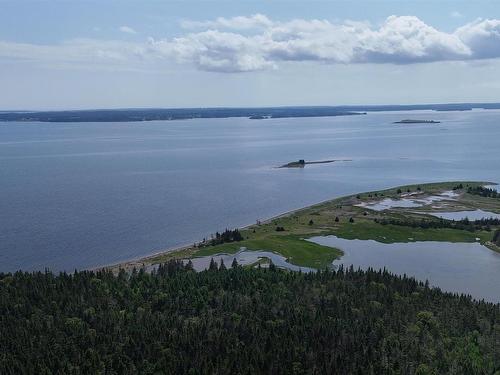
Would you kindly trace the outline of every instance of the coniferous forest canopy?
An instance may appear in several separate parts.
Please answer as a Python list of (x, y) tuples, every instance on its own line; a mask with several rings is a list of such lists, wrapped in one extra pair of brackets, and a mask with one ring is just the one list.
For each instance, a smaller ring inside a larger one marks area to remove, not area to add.
[(274, 374), (500, 374), (500, 306), (442, 292), (414, 279), (392, 275), (385, 271), (343, 269), (305, 274), (279, 270), (271, 265), (270, 269), (235, 268), (219, 270), (215, 267), (198, 274), (178, 261), (170, 261), (151, 274), (143, 271), (115, 275), (108, 271), (53, 274), (49, 272), (0, 274), (0, 374), (172, 374), (176, 373), (209, 374), (263, 373)]

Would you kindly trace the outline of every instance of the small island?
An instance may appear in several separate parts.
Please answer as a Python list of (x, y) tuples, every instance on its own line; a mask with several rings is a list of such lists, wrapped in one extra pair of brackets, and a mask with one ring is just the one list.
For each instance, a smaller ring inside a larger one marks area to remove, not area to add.
[(440, 121), (432, 120), (428, 120), (410, 119), (405, 119), (398, 121), (394, 122), (394, 124), (435, 124), (440, 123)]
[(303, 168), (305, 165), (310, 164), (322, 164), (331, 163), (335, 161), (335, 160), (314, 161), (307, 162), (303, 159), (300, 159), (300, 160), (288, 163), (281, 166), (278, 168)]

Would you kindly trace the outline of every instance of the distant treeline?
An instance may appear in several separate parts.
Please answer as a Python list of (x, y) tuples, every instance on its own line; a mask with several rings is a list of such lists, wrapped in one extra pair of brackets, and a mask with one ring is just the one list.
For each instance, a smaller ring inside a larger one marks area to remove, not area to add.
[(482, 186), (478, 186), (476, 187), (470, 187), (467, 189), (467, 193), (484, 197), (496, 198), (500, 198), (500, 194), (497, 190), (488, 188)]
[(49, 272), (0, 274), (0, 371), (2, 375), (37, 374), (369, 374), (497, 374), (500, 369), (500, 305), (474, 301), (469, 297), (444, 293), (406, 276), (395, 276), (385, 271), (343, 269), (306, 274), (279, 270), (274, 267), (258, 269), (239, 267), (221, 270), (215, 264), (211, 270), (197, 273), (180, 262), (171, 261), (151, 274), (142, 271), (115, 275), (108, 271), (53, 274)]
[(466, 218), (458, 221), (442, 219), (431, 220), (422, 218), (421, 220), (409, 219), (401, 219), (385, 218), (383, 219), (374, 219), (375, 222), (384, 225), (393, 225), (424, 229), (437, 228), (446, 228), (463, 230), (467, 230), (473, 232), (477, 230), (482, 230), (491, 231), (491, 226), (500, 226), (500, 219), (496, 218), (485, 218), (472, 221)]
[(451, 111), (460, 110), (469, 110), (473, 108), (500, 109), (500, 103), (479, 103), (475, 104), (465, 103), (457, 104), (405, 105), (357, 106), (320, 106), (245, 108), (175, 108), (169, 109), (161, 108), (139, 109), (78, 110), (68, 111), (0, 111), (0, 121), (31, 121), (54, 122), (111, 122), (134, 121), (171, 120), (199, 118), (213, 118), (246, 117), (258, 119), (274, 118), (335, 116), (363, 114), (367, 112), (386, 111), (421, 110)]
[(0, 112), (0, 121), (31, 121), (54, 122), (115, 122), (138, 121), (169, 120), (176, 120), (200, 118), (228, 118), (232, 117), (271, 118), (337, 116), (365, 114), (338, 107), (278, 107), (274, 108), (191, 108), (169, 109), (132, 109), (98, 110), (55, 111), (47, 112)]

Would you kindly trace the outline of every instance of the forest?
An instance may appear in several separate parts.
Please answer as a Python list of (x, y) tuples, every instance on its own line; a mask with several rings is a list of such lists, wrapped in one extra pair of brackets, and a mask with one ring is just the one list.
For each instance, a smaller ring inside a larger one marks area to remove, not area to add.
[(110, 271), (63, 273), (57, 275), (50, 272), (0, 274), (0, 374), (286, 374), (500, 374), (500, 305), (474, 300), (468, 296), (445, 293), (413, 278), (392, 275), (385, 270), (342, 268), (305, 274), (280, 270), (272, 265), (268, 268), (246, 268), (233, 264), (232, 268), (212, 266), (209, 270), (197, 273), (180, 261), (169, 261), (150, 274), (143, 270), (114, 274)]
[(376, 218), (374, 222), (384, 225), (391, 225), (404, 226), (414, 228), (430, 229), (431, 228), (446, 228), (462, 230), (467, 230), (472, 232), (481, 230), (492, 231), (491, 226), (496, 226), (500, 225), (500, 219), (496, 218), (486, 218), (475, 220), (470, 220), (467, 218), (459, 220), (433, 219), (431, 220), (423, 218), (418, 220), (410, 218), (405, 219), (391, 218), (384, 218), (380, 219)]
[(477, 186), (475, 187), (470, 187), (467, 189), (467, 193), (474, 195), (478, 195), (483, 197), (496, 198), (500, 198), (500, 194), (497, 190), (489, 188), (482, 186)]

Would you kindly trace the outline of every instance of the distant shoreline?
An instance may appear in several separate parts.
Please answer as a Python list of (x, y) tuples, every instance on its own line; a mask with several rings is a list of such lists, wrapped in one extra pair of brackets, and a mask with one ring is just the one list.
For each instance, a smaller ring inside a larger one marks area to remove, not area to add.
[(360, 115), (365, 115), (369, 112), (429, 110), (438, 112), (453, 111), (468, 111), (474, 109), (500, 109), (500, 103), (447, 103), (441, 104), (393, 105), (362, 105), (330, 106), (295, 106), (273, 107), (229, 107), (199, 108), (136, 108), (114, 109), (35, 111), (13, 111), (4, 110), (0, 111), (0, 121), (35, 122), (127, 122), (160, 121), (191, 119), (230, 118), (236, 117), (254, 119), (301, 118), (328, 117)]
[(86, 122), (132, 122), (165, 121), (199, 119), (232, 118), (265, 119), (326, 117), (349, 116), (366, 115), (366, 112), (354, 111), (333, 107), (281, 107), (277, 108), (233, 108), (221, 109), (217, 108), (197, 109), (148, 109), (138, 110), (134, 109), (112, 110), (55, 111), (29, 112), (0, 112), (0, 121), (11, 122), (48, 122), (52, 123), (65, 122), (81, 123)]

